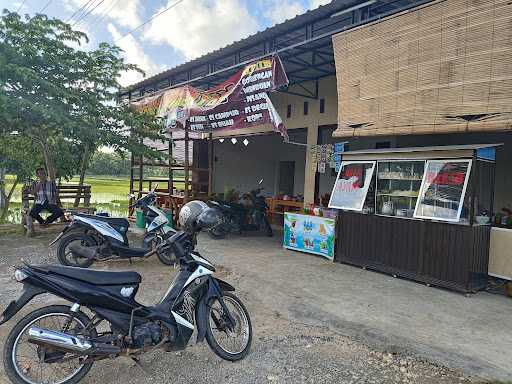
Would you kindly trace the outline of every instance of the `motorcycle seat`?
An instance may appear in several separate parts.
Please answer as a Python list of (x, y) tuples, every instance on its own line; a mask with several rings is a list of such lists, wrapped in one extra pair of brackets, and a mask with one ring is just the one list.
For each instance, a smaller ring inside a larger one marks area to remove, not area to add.
[(85, 218), (102, 221), (107, 223), (115, 227), (123, 227), (128, 228), (129, 224), (128, 220), (125, 218), (117, 218), (101, 216), (96, 215), (84, 214), (75, 214), (75, 216), (85, 217)]
[(141, 281), (141, 275), (136, 272), (130, 271), (116, 272), (92, 270), (84, 268), (60, 266), (54, 265), (50, 266), (44, 266), (32, 267), (38, 270), (42, 271), (46, 273), (54, 274), (86, 282), (95, 285), (112, 285), (135, 284), (139, 284)]

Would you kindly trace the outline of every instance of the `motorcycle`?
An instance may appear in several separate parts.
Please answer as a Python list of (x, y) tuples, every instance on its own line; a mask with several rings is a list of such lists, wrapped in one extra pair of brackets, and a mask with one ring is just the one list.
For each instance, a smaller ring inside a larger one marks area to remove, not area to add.
[[(220, 211), (224, 217), (223, 223), (209, 230), (210, 237), (214, 239), (222, 239), (229, 233), (242, 233), (242, 231), (265, 231), (268, 237), (273, 236), (273, 231), (267, 217), (269, 208), (263, 195), (261, 195), (263, 188), (260, 187), (250, 191), (246, 196), (249, 201), (249, 204), (230, 203), (214, 201), (210, 201), (210, 206), (214, 207)], [(263, 179), (261, 179), (257, 185), (263, 184)]]
[[(98, 360), (128, 356), (138, 363), (139, 354), (160, 348), (167, 352), (181, 350), (187, 346), (193, 332), (197, 330), (197, 342), (206, 341), (215, 354), (226, 360), (235, 361), (242, 359), (249, 353), (252, 337), (252, 328), (249, 314), (243, 303), (233, 293), (235, 289), (229, 284), (214, 277), (215, 267), (195, 250), (197, 232), (180, 231), (171, 236), (145, 256), (170, 250), (180, 262), (180, 270), (160, 302), (154, 306), (145, 306), (138, 303), (135, 298), (142, 277), (136, 272), (109, 272), (62, 266), (32, 266), (27, 264), (15, 270), (14, 277), (25, 287), (20, 298), (11, 302), (2, 314), (0, 325), (5, 323), (37, 295), (50, 293), (68, 301), (73, 305), (52, 305), (35, 310), (19, 321), (11, 331), (4, 346), (4, 366), (6, 374), (13, 383), (27, 383), (70, 384), (79, 382)], [(81, 308), (87, 309), (88, 316)]]
[[(106, 216), (83, 214), (74, 214), (69, 217), (71, 221), (49, 245), (51, 246), (58, 242), (57, 253), (58, 260), (62, 265), (86, 268), (92, 265), (94, 261), (106, 261), (112, 259), (127, 259), (144, 257), (150, 250), (175, 233), (173, 229), (168, 226), (169, 222), (164, 212), (154, 205), (157, 197), (153, 188), (146, 196), (137, 200), (130, 208), (142, 208), (145, 217), (146, 231), (141, 248), (131, 247), (127, 237), (129, 223), (126, 218), (114, 218)], [(175, 259), (172, 253), (158, 252), (158, 258), (163, 264), (174, 265)], [(133, 195), (128, 195), (133, 199)]]

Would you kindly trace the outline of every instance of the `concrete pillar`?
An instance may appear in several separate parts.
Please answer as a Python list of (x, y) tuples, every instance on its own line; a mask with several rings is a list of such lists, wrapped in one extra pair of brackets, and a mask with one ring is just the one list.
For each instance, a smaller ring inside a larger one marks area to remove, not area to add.
[(307, 127), (307, 148), (305, 169), (304, 190), (304, 200), (306, 204), (314, 203), (316, 170), (312, 170), (312, 158), (310, 149), (312, 145), (316, 145), (318, 141), (318, 124), (313, 124)]

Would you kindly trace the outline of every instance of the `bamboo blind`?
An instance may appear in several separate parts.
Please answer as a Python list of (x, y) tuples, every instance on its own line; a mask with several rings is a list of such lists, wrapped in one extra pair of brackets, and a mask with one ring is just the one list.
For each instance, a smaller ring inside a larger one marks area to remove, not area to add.
[(333, 41), (336, 65), (339, 108), (338, 113), (338, 127), (334, 136), (352, 136), (417, 134), (480, 131), (512, 130), (512, 4), (511, 0), (443, 0), (360, 28), (335, 35)]

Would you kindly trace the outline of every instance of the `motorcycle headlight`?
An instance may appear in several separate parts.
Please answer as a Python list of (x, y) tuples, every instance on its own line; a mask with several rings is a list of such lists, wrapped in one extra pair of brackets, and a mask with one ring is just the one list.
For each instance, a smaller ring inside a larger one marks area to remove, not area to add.
[(29, 276), (21, 270), (17, 269), (16, 268), (14, 275), (16, 281), (21, 282), (27, 278)]

